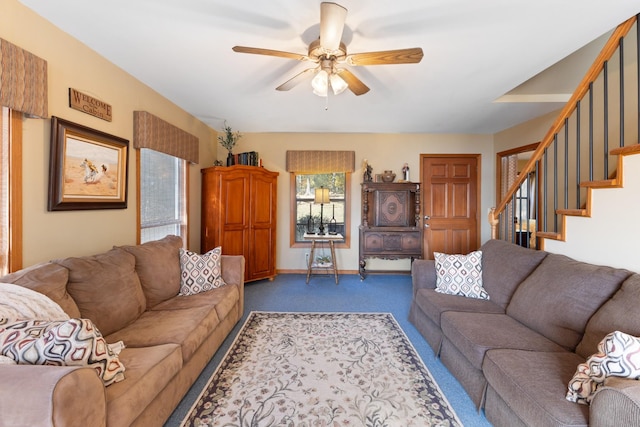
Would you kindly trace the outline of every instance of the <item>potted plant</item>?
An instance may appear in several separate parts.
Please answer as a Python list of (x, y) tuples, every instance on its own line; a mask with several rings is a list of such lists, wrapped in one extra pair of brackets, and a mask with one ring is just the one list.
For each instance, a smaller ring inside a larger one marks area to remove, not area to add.
[(234, 159), (233, 155), (232, 150), (237, 142), (242, 136), (239, 131), (233, 132), (232, 128), (226, 124), (225, 120), (224, 135), (219, 135), (218, 138), (219, 143), (226, 149), (228, 150), (227, 165), (228, 166), (234, 165)]

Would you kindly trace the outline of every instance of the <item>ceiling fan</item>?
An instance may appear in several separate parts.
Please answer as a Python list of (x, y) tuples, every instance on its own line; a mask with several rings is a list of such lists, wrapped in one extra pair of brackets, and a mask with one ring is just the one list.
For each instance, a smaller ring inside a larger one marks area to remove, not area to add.
[(275, 50), (241, 46), (233, 46), (233, 52), (266, 55), (313, 62), (318, 66), (307, 68), (275, 89), (283, 92), (289, 90), (311, 75), (315, 75), (312, 80), (313, 92), (317, 95), (326, 97), (330, 87), (334, 94), (340, 93), (348, 88), (356, 95), (361, 95), (366, 93), (371, 89), (343, 65), (356, 66), (419, 63), (423, 57), (423, 52), (421, 48), (415, 48), (348, 54), (345, 44), (341, 42), (347, 11), (344, 7), (332, 2), (322, 2), (321, 7), (319, 39), (314, 41), (310, 44), (306, 55)]

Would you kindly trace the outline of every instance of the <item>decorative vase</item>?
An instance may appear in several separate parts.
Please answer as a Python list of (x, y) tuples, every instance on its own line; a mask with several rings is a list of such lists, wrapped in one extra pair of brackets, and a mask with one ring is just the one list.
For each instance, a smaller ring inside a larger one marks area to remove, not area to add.
[(227, 157), (227, 166), (231, 166), (234, 165), (234, 157), (230, 150)]
[(396, 175), (393, 171), (389, 170), (386, 170), (382, 173), (381, 177), (383, 182), (389, 183), (394, 181)]

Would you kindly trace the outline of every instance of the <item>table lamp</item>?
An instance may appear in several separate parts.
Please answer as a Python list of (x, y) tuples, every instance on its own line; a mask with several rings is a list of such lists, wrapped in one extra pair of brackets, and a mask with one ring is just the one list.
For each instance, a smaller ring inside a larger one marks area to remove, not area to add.
[(318, 231), (318, 235), (325, 235), (324, 229), (323, 218), (323, 204), (330, 203), (329, 189), (322, 187), (315, 189), (315, 198), (314, 202), (321, 205), (320, 223)]

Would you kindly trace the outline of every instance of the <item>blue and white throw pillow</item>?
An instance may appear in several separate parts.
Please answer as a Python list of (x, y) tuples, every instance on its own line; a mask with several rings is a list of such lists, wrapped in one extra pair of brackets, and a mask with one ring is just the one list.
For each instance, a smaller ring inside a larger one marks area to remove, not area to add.
[(221, 263), (221, 247), (217, 247), (212, 250), (202, 255), (180, 248), (180, 255), (181, 277), (180, 295), (191, 295), (217, 288), (226, 284), (222, 278)]
[(458, 295), (467, 297), (487, 300), (490, 299), (489, 295), (483, 287), (482, 274), (482, 251), (475, 251), (465, 255), (454, 255), (434, 252), (436, 275), (436, 292), (453, 295)]

